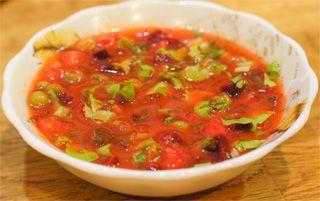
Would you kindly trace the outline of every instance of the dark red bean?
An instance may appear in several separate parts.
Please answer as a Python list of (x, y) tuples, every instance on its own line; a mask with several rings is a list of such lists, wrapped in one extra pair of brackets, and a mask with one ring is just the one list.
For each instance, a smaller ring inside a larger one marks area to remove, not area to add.
[(175, 38), (169, 38), (167, 39), (168, 43), (168, 47), (171, 49), (177, 49), (183, 46), (182, 45), (182, 44), (180, 40)]
[(236, 131), (242, 132), (249, 131), (252, 129), (252, 124), (233, 124), (233, 129)]
[(226, 93), (229, 97), (234, 98), (238, 96), (244, 89), (245, 88), (240, 88), (236, 87), (236, 85), (232, 83), (228, 84), (230, 85), (224, 86), (222, 87), (222, 91)]
[(103, 60), (110, 59), (110, 55), (108, 53), (104, 48), (103, 50), (101, 50), (95, 53), (94, 56), (95, 58), (99, 60)]
[(58, 98), (60, 103), (65, 104), (70, 104), (72, 102), (73, 98), (73, 97), (65, 92), (59, 92), (58, 94), (57, 92), (57, 96)]
[(107, 144), (111, 142), (110, 141), (115, 137), (112, 134), (105, 132), (101, 130), (95, 130), (91, 138), (95, 145), (100, 146), (98, 147), (103, 146)]
[(160, 30), (156, 30), (152, 32), (148, 37), (148, 41), (150, 41), (152, 43), (157, 43), (167, 38), (167, 34)]

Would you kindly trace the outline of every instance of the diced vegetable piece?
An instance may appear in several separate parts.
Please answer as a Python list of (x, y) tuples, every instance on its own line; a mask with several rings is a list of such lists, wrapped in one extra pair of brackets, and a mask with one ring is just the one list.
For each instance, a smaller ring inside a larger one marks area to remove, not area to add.
[(186, 80), (196, 82), (205, 80), (209, 78), (210, 77), (210, 73), (208, 69), (206, 68), (201, 69), (198, 65), (194, 66), (189, 66), (184, 69), (181, 73), (182, 75)]
[(110, 120), (115, 114), (115, 113), (109, 110), (105, 110), (101, 108), (103, 108), (103, 105), (101, 101), (94, 98), (93, 93), (94, 93), (96, 89), (95, 87), (88, 90), (88, 94), (90, 102), (90, 108), (89, 106), (85, 104), (83, 110), (85, 117), (90, 119), (97, 120), (104, 122), (106, 122)]
[(199, 103), (194, 106), (194, 111), (200, 116), (205, 118), (210, 117), (212, 111), (221, 111), (225, 109), (230, 105), (230, 101), (229, 97), (225, 94), (222, 94), (224, 95), (218, 96), (209, 101), (203, 101)]
[(239, 75), (231, 79), (231, 81), (234, 85), (235, 84), (236, 87), (240, 89), (244, 87), (246, 84), (247, 86), (247, 80), (246, 80), (241, 76)]
[(208, 54), (208, 56), (214, 59), (218, 58), (226, 53), (226, 51), (224, 50), (214, 50)]
[(70, 109), (64, 106), (59, 106), (57, 110), (55, 111), (54, 115), (59, 117), (72, 118), (72, 114)]
[(234, 124), (252, 124), (252, 129), (251, 129), (254, 133), (258, 135), (264, 133), (258, 130), (257, 129), (258, 124), (260, 124), (266, 121), (273, 113), (267, 113), (265, 114), (261, 114), (253, 118), (244, 118), (236, 119), (226, 120), (222, 119), (223, 124), (227, 126)]
[(108, 85), (107, 92), (112, 94), (117, 95), (119, 94), (121, 89), (120, 88), (120, 84), (113, 84), (109, 86)]
[(167, 55), (178, 61), (182, 61), (184, 57), (184, 56), (181, 52), (173, 50), (167, 50), (163, 48), (159, 48), (157, 51), (157, 53)]
[(158, 83), (151, 89), (147, 92), (147, 95), (154, 94), (159, 94), (166, 95), (168, 91), (168, 88), (167, 83), (163, 82), (160, 82)]
[(29, 99), (30, 105), (35, 108), (40, 108), (48, 105), (50, 102), (49, 96), (44, 92), (42, 91), (36, 91), (32, 93)]
[(211, 107), (210, 101), (203, 101), (199, 103), (194, 106), (194, 111), (200, 116), (206, 118), (210, 117)]
[(108, 145), (105, 145), (101, 147), (98, 149), (98, 153), (102, 154), (103, 155), (111, 157), (112, 155), (111, 150), (110, 152), (110, 148), (111, 144), (106, 144)]
[(220, 111), (225, 109), (230, 105), (230, 101), (231, 101), (229, 97), (224, 93), (220, 96), (216, 97), (210, 101), (210, 103), (215, 111)]
[(234, 71), (237, 72), (249, 72), (252, 65), (252, 62), (250, 61), (241, 61), (243, 62), (239, 62), (237, 65), (237, 66)]
[(279, 63), (278, 63), (275, 61), (272, 62), (272, 63), (267, 66), (266, 71), (269, 76), (273, 79), (275, 79), (279, 77), (280, 75), (280, 67)]
[(280, 68), (279, 64), (275, 61), (273, 62), (267, 66), (266, 73), (264, 73), (264, 85), (266, 85), (270, 87), (272, 87), (276, 86), (276, 84), (273, 80), (278, 78), (280, 75)]
[(160, 73), (159, 76), (160, 77), (161, 77), (168, 80), (173, 84), (175, 89), (179, 89), (183, 88), (183, 85), (181, 81), (178, 76), (178, 74), (173, 72), (168, 72), (164, 71)]
[(88, 90), (88, 94), (90, 102), (90, 105), (92, 112), (95, 112), (103, 107), (102, 102), (99, 100), (93, 97), (95, 96), (93, 95), (96, 89), (97, 88), (92, 88)]
[(218, 74), (225, 71), (227, 68), (227, 66), (222, 64), (217, 63), (213, 61), (209, 61), (211, 62), (207, 62), (209, 63), (205, 65), (209, 68), (210, 72), (210, 74)]
[(132, 82), (126, 82), (123, 87), (120, 91), (120, 94), (125, 98), (128, 100), (132, 100), (135, 96), (134, 83)]
[(139, 72), (139, 76), (143, 78), (146, 78), (150, 76), (155, 70), (154, 71), (154, 67), (151, 66), (146, 64), (142, 64), (140, 65), (141, 69)]
[(93, 111), (92, 108), (91, 108), (86, 105), (85, 105), (83, 109), (86, 118), (87, 118), (95, 120), (99, 120), (103, 122), (107, 122), (114, 117), (115, 113), (109, 110), (99, 110)]
[(145, 162), (147, 158), (145, 154), (143, 153), (141, 153), (137, 155), (134, 157), (134, 163), (138, 164), (141, 163)]
[(264, 73), (264, 85), (268, 86), (272, 88), (272, 87), (276, 86), (276, 83), (270, 79), (269, 75), (266, 73)]
[(225, 54), (226, 52), (226, 51), (222, 49), (218, 49), (216, 46), (216, 44), (214, 41), (210, 43), (207, 50), (207, 56), (211, 58), (216, 59)]
[(114, 67), (118, 68), (116, 69), (120, 69), (125, 73), (123, 74), (128, 74), (130, 72), (131, 68), (132, 67), (130, 67), (132, 63), (131, 62), (129, 59), (127, 59), (125, 60), (120, 63), (113, 63)]
[(137, 45), (133, 43), (135, 42), (131, 39), (124, 37), (120, 39), (118, 43), (118, 47), (121, 48), (129, 49), (130, 50), (135, 53), (141, 53), (144, 51)]
[(89, 151), (85, 149), (79, 149), (75, 150), (70, 144), (67, 144), (66, 147), (66, 153), (71, 156), (81, 160), (87, 161), (89, 162), (97, 160), (99, 157), (95, 152)]
[(250, 149), (254, 149), (262, 145), (265, 141), (266, 140), (245, 140), (241, 141), (237, 141), (235, 144), (235, 148), (240, 152)]
[(145, 140), (143, 141), (138, 145), (137, 146), (135, 149), (138, 150), (147, 150), (155, 146), (156, 146), (156, 142), (153, 140)]
[(189, 56), (196, 59), (198, 62), (202, 60), (203, 59), (205, 55), (204, 56), (204, 52), (208, 47), (208, 42), (205, 41), (201, 38), (195, 38), (197, 39), (190, 40), (187, 45), (188, 45), (189, 49), (188, 56)]

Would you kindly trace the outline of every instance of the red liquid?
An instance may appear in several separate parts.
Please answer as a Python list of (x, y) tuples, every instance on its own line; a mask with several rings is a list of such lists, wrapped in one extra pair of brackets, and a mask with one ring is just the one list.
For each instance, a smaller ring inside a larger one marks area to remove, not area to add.
[[(271, 87), (263, 83), (264, 75), (267, 65), (261, 58), (235, 43), (207, 34), (199, 36), (188, 30), (143, 28), (131, 30), (97, 35), (90, 37), (96, 42), (92, 48), (79, 49), (79, 42), (47, 59), (35, 79), (30, 90), (30, 95), (38, 89), (39, 82), (45, 81), (51, 84), (58, 84), (61, 88), (57, 93), (59, 105), (70, 109), (72, 117), (61, 117), (54, 115), (58, 107), (51, 96), (49, 105), (38, 108), (30, 106), (30, 117), (34, 124), (47, 139), (64, 151), (67, 144), (76, 152), (82, 149), (96, 153), (98, 158), (91, 162), (122, 168), (159, 170), (191, 167), (196, 164), (209, 162), (214, 163), (228, 159), (237, 142), (244, 140), (266, 139), (276, 128), (283, 112), (285, 100), (281, 84), (278, 78), (274, 80), (275, 86)], [(215, 41), (215, 49), (226, 50), (223, 54), (215, 58), (210, 58), (206, 56), (199, 62), (188, 54), (191, 49), (185, 44), (198, 36), (208, 43)], [(199, 65), (202, 69), (209, 60), (227, 67), (222, 72), (214, 73), (209, 78), (199, 81), (189, 81), (180, 73), (188, 66)], [(111, 111), (114, 115), (106, 122), (91, 118), (85, 117), (83, 108), (91, 103), (88, 97), (88, 89), (96, 86), (93, 97), (102, 103), (100, 110)], [(203, 101), (209, 100), (224, 95), (228, 98), (229, 105), (221, 110), (216, 109), (217, 105), (210, 106), (209, 117), (204, 117), (195, 112), (194, 106)], [(118, 83), (123, 87), (125, 81), (134, 78), (134, 98), (129, 100), (120, 94), (115, 95), (107, 92), (110, 85)], [(253, 118), (264, 113), (273, 113), (264, 122), (257, 125), (258, 134), (252, 130), (252, 123), (224, 125), (222, 119), (226, 120), (244, 118)], [(183, 85), (180, 90), (175, 88), (172, 80), (159, 77), (159, 73), (163, 71), (177, 73), (179, 78)], [(147, 64), (154, 69), (147, 78), (139, 76), (141, 69), (141, 62), (134, 61), (131, 57), (135, 55), (141, 57), (142, 63)], [(80, 72), (82, 77), (80, 82), (71, 84), (62, 76), (66, 72)], [(147, 94), (158, 82), (164, 82), (167, 87), (166, 93)], [(115, 67), (114, 63), (120, 63), (129, 57), (131, 61), (130, 70), (127, 75), (123, 70)], [(169, 55), (157, 53), (160, 48), (179, 52), (184, 58), (179, 61)], [(234, 72), (241, 60), (252, 62), (249, 72)], [(247, 83), (239, 89), (230, 80), (240, 74)], [(124, 37), (133, 40), (134, 46), (119, 46), (119, 40)], [(111, 154), (100, 154), (98, 148), (110, 144), (109, 150)], [(71, 142), (57, 143), (58, 136), (66, 136)], [(104, 76), (106, 80), (100, 82), (94, 74)], [(149, 146), (141, 148), (141, 143), (149, 142)], [(243, 154), (251, 149), (237, 152)], [(205, 139), (210, 142), (206, 147)], [(177, 127), (180, 121), (184, 124)], [(49, 92), (46, 88), (41, 91)]]

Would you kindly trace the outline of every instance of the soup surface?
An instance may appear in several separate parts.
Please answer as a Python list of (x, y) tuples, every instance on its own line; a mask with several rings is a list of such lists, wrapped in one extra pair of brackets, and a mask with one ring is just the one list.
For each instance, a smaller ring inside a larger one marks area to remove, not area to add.
[(213, 35), (188, 30), (156, 28), (140, 28), (96, 35), (78, 40), (70, 46), (62, 48), (45, 60), (30, 89), (28, 100), (31, 121), (48, 140), (67, 154), (79, 159), (109, 166), (134, 169), (156, 170), (186, 168), (205, 163), (216, 163), (245, 153), (262, 145), (267, 137), (276, 129), (283, 111), (285, 100), (279, 79), (280, 69), (276, 61), (268, 64), (259, 57), (235, 43)]

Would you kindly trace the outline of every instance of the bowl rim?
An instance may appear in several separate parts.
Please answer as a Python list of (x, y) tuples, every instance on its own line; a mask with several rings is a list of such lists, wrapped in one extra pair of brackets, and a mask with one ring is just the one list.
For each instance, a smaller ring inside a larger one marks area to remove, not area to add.
[[(163, 1), (159, 0), (141, 1), (137, 0), (135, 1), (129, 1), (111, 5), (104, 5), (87, 8), (77, 12), (59, 22), (45, 28), (36, 33), (26, 44), (21, 51), (14, 56), (7, 65), (3, 74), (3, 84), (2, 105), (4, 113), (8, 119), (17, 129), (22, 138), (34, 149), (50, 158), (79, 170), (95, 175), (120, 178), (135, 179), (170, 180), (191, 178), (206, 174), (220, 171), (225, 169), (229, 169), (249, 164), (263, 157), (282, 142), (286, 140), (300, 130), (307, 120), (309, 115), (312, 103), (317, 93), (318, 87), (318, 81), (316, 76), (309, 64), (305, 52), (297, 42), (280, 32), (275, 27), (265, 20), (255, 15), (230, 9), (210, 2), (192, 1)], [(13, 67), (16, 66), (21, 56), (27, 52), (27, 48), (31, 46), (35, 40), (49, 31), (68, 24), (78, 17), (94, 11), (103, 10), (115, 9), (122, 6), (129, 6), (133, 4), (156, 4), (179, 5), (188, 5), (204, 7), (209, 7), (213, 9), (222, 11), (231, 14), (237, 14), (240, 16), (249, 18), (259, 23), (284, 40), (291, 45), (297, 52), (302, 62), (302, 66), (306, 67), (310, 82), (314, 87), (310, 88), (307, 102), (302, 112), (296, 121), (292, 124), (290, 128), (274, 140), (262, 146), (243, 155), (214, 164), (206, 166), (169, 170), (150, 171), (148, 170), (135, 170), (106, 166), (80, 160), (72, 157), (48, 145), (42, 140), (38, 138), (24, 126), (18, 115), (11, 110), (15, 106), (9, 101), (12, 99), (9, 88), (12, 85)]]

